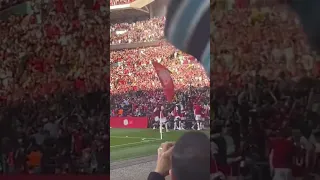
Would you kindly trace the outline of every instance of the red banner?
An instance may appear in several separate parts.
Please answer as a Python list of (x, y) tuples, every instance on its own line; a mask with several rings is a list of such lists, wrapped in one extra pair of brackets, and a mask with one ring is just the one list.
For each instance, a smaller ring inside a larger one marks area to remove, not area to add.
[(147, 128), (148, 126), (148, 118), (146, 117), (111, 117), (110, 120), (110, 128)]

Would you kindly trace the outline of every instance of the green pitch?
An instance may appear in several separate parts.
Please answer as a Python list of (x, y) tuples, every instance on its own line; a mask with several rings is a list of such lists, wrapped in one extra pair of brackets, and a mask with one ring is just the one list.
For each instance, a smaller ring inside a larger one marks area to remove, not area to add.
[[(155, 155), (159, 146), (162, 142), (171, 141), (175, 141), (187, 131), (172, 131), (163, 133), (163, 140), (160, 139), (160, 134), (158, 129), (155, 130), (151, 129), (111, 129), (110, 134), (110, 150), (111, 150), (110, 154), (112, 162), (122, 160), (131, 159), (139, 157), (143, 157), (151, 155)], [(206, 131), (207, 135), (210, 132)]]

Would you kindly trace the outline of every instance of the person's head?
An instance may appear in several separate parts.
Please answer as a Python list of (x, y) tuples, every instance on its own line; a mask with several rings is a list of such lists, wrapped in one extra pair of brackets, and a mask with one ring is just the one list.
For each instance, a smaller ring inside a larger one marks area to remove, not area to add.
[(231, 133), (232, 129), (232, 123), (230, 121), (226, 121), (225, 125), (224, 123), (223, 132), (224, 134), (228, 134)]
[(278, 133), (279, 137), (286, 139), (287, 139), (293, 136), (292, 133), (292, 132), (291, 128), (282, 128)]
[(215, 123), (211, 123), (210, 134), (212, 135), (217, 134), (221, 134), (223, 130), (223, 125), (216, 122)]
[(320, 143), (320, 131), (318, 131), (314, 133), (314, 136), (317, 142)]
[(173, 151), (172, 158), (172, 167), (170, 171), (170, 175), (172, 180), (199, 180), (197, 179), (205, 180), (209, 180), (210, 176), (210, 142), (208, 136), (203, 133), (199, 132), (188, 132), (183, 135), (175, 144)]

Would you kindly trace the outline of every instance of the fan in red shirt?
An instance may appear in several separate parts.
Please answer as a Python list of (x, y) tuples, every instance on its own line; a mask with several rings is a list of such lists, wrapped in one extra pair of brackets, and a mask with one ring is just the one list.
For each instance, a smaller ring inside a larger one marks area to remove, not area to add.
[(75, 80), (75, 88), (81, 91), (85, 91), (86, 86), (85, 85), (85, 81), (82, 79), (79, 78)]
[(75, 130), (75, 132), (74, 132), (72, 137), (73, 145), (73, 150), (76, 154), (80, 155), (83, 149), (83, 139), (82, 132)]
[(292, 179), (292, 175), (293, 159), (295, 150), (294, 143), (291, 138), (291, 133), (292, 131), (288, 129), (285, 129), (280, 131), (281, 132), (279, 137), (274, 138), (270, 140), (271, 146), (270, 161), (270, 165), (273, 172), (274, 179), (284, 179), (283, 177), (287, 177), (285, 179)]
[(210, 169), (210, 176), (211, 178), (209, 179), (226, 179), (225, 175), (220, 171), (219, 170), (219, 169), (215, 160), (212, 156), (211, 158)]
[(314, 173), (320, 176), (320, 153), (316, 153), (315, 156), (313, 170)]
[(181, 120), (185, 120), (186, 118), (186, 112), (183, 106), (181, 106)]
[(64, 5), (62, 0), (57, 0), (53, 3), (55, 3), (55, 7), (57, 12), (60, 13), (65, 13), (65, 10)]
[(29, 61), (30, 64), (35, 71), (44, 72), (45, 68), (45, 66), (43, 62), (44, 61), (42, 61), (38, 59), (34, 59), (34, 60)]

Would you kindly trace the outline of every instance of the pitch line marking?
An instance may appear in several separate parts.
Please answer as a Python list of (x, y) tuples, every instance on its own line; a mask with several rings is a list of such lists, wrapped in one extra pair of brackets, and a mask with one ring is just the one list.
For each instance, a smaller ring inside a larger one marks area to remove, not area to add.
[(156, 138), (150, 138), (140, 137), (136, 137), (122, 136), (110, 136), (110, 138), (120, 138), (127, 139), (125, 138), (132, 139), (137, 139), (152, 140), (160, 140)]
[(145, 142), (145, 144), (149, 142), (160, 141), (160, 139), (156, 139), (158, 140), (143, 141), (136, 142), (132, 143), (129, 143), (117, 145), (110, 146), (110, 148), (121, 147), (127, 146), (130, 145), (140, 144), (144, 144)]

